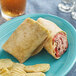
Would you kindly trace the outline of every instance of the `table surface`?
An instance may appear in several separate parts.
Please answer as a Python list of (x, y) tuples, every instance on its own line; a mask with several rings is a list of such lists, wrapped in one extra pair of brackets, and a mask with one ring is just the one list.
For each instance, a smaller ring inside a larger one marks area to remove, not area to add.
[[(76, 20), (73, 20), (70, 13), (64, 13), (60, 11), (59, 12), (57, 5), (62, 1), (60, 0), (27, 0), (26, 10), (26, 14), (30, 14), (39, 13), (52, 14), (60, 17), (68, 21), (69, 22), (76, 28)], [(73, 67), (70, 71), (66, 76), (76, 76), (76, 62)], [(5, 21), (6, 23), (6, 20), (2, 18), (1, 13), (0, 15), (0, 24), (4, 23)]]

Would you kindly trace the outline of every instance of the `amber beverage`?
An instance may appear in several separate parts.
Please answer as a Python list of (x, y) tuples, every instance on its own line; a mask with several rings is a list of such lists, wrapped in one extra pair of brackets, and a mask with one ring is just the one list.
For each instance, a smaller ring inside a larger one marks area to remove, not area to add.
[(1, 0), (1, 12), (3, 17), (8, 20), (9, 19), (20, 15), (24, 14), (25, 10), (26, 2), (26, 0)]

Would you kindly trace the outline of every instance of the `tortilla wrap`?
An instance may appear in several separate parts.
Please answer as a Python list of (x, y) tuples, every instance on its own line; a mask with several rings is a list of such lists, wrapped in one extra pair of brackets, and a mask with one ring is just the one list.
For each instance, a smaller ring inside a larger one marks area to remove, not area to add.
[(46, 29), (42, 26), (36, 21), (30, 18), (26, 18), (28, 19), (25, 19), (23, 23), (16, 29), (10, 37), (5, 43), (2, 47), (4, 50), (12, 55), (21, 63), (22, 63), (28, 59), (32, 54), (45, 40), (48, 36), (48, 32), (49, 33), (47, 29)]
[[(54, 58), (59, 59), (60, 57), (67, 49), (68, 48), (68, 41), (67, 41), (67, 36), (65, 32), (55, 24), (54, 22), (41, 18), (40, 18), (37, 21), (49, 31), (50, 34), (47, 40), (47, 43), (44, 45), (44, 47)], [(60, 39), (60, 38), (62, 38)], [(64, 42), (62, 43), (62, 42)], [(62, 40), (61, 40), (62, 39)]]

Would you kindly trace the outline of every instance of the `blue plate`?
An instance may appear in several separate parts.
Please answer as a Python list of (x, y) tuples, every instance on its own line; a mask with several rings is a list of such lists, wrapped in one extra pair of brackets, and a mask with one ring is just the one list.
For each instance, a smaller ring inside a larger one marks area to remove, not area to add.
[(43, 63), (49, 63), (51, 66), (50, 70), (47, 72), (46, 71), (46, 76), (62, 76), (66, 75), (69, 70), (71, 69), (75, 62), (76, 54), (76, 32), (74, 27), (68, 22), (63, 19), (52, 15), (44, 14), (33, 14), (31, 15), (24, 15), (11, 20), (5, 23), (0, 26), (0, 59), (4, 59), (7, 58), (11, 59), (15, 62), (18, 62), (14, 57), (6, 52), (1, 48), (2, 46), (5, 42), (10, 36), (14, 31), (24, 20), (25, 19), (29, 17), (30, 17), (35, 20), (36, 20), (40, 17), (50, 20), (56, 23), (59, 27), (65, 31), (66, 31), (68, 38), (69, 46), (67, 50), (67, 52), (65, 52), (65, 54), (58, 60), (54, 59), (52, 56), (47, 53), (45, 49), (44, 49), (38, 54), (37, 55), (30, 58), (23, 64), (27, 65), (31, 65)]

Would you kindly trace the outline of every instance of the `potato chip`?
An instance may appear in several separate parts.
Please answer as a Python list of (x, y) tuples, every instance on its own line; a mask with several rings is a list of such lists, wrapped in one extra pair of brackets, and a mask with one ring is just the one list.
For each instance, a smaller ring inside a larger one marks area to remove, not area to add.
[[(30, 66), (26, 66), (23, 64), (19, 63), (15, 63), (13, 62), (9, 59), (0, 59), (0, 76), (45, 76), (45, 74), (41, 72), (45, 72), (49, 70), (50, 66), (49, 64), (38, 64)], [(11, 66), (11, 64), (12, 64), (12, 65)]]
[(13, 66), (13, 62), (9, 59), (0, 59), (0, 69), (3, 68), (11, 68)]
[(48, 64), (35, 64), (37, 65), (27, 66), (23, 69), (27, 72), (45, 72), (49, 70), (50, 69), (50, 65)]
[(11, 72), (11, 76), (26, 76), (26, 72), (24, 70), (20, 69), (16, 68), (18, 69), (12, 69)]
[(14, 64), (11, 69), (10, 71), (12, 76), (27, 76), (25, 74), (27, 73), (24, 71), (24, 67), (26, 67), (22, 64), (18, 63), (14, 63)]
[(24, 69), (25, 65), (20, 63), (13, 63), (15, 64), (11, 67), (14, 68)]
[(10, 72), (7, 68), (3, 68), (1, 69), (0, 70), (0, 75), (3, 76), (11, 76)]
[(45, 76), (45, 74), (41, 72), (37, 73), (26, 73), (26, 76)]

